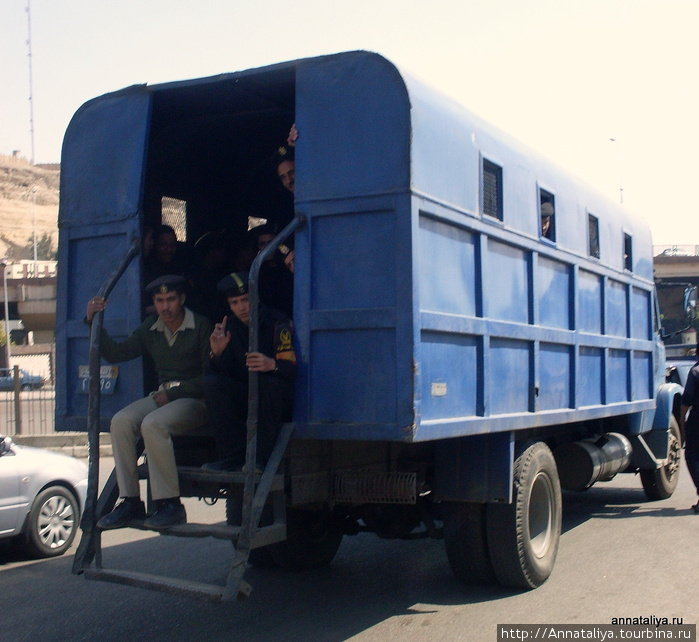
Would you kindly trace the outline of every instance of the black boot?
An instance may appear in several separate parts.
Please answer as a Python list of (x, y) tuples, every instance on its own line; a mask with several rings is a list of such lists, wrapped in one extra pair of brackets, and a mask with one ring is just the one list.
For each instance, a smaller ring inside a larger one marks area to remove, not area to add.
[(164, 529), (178, 525), (185, 524), (187, 520), (185, 508), (181, 503), (179, 497), (175, 497), (159, 500), (155, 500), (156, 510), (144, 522), (144, 527), (157, 530)]
[(139, 497), (127, 497), (109, 513), (101, 517), (97, 523), (97, 527), (103, 530), (117, 529), (126, 527), (134, 520), (141, 520), (145, 518), (145, 508), (143, 503)]

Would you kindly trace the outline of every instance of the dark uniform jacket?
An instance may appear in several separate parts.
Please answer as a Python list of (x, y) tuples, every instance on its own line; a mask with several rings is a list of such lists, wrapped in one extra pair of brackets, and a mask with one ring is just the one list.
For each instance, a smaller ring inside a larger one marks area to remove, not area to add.
[(130, 360), (140, 356), (149, 355), (154, 362), (159, 384), (170, 382), (178, 382), (180, 384), (165, 391), (170, 401), (180, 398), (198, 398), (203, 396), (201, 378), (209, 350), (209, 338), (213, 328), (208, 319), (185, 308), (185, 325), (189, 319), (191, 327), (186, 327), (178, 332), (174, 343), (169, 345), (164, 333), (156, 328), (158, 316), (150, 316), (123, 342), (115, 342), (103, 329), (101, 337), (101, 354), (110, 363)]
[[(294, 375), (296, 360), (293, 344), (292, 333), (292, 324), (283, 314), (265, 307), (260, 307), (259, 352), (274, 359), (276, 363), (276, 371), (259, 374), (263, 377), (276, 377), (291, 382)], [(226, 328), (231, 336), (231, 340), (222, 354), (218, 357), (211, 357), (209, 361), (209, 370), (214, 373), (225, 375), (247, 386), (248, 380), (248, 370), (245, 364), (246, 355), (249, 351), (249, 327), (230, 314), (227, 318)]]
[(687, 428), (693, 431), (699, 430), (699, 361), (689, 371), (681, 401), (682, 405), (691, 407), (686, 423)]

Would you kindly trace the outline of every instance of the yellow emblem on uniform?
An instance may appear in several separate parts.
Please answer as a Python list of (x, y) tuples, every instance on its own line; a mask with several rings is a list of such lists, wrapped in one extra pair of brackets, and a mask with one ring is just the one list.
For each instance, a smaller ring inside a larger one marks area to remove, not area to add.
[(159, 289), (160, 294), (164, 294), (168, 293), (169, 290), (167, 285), (166, 284), (162, 284)]
[(278, 348), (278, 352), (288, 351), (292, 349), (292, 343), (291, 332), (286, 328), (281, 331), (279, 335), (280, 341)]

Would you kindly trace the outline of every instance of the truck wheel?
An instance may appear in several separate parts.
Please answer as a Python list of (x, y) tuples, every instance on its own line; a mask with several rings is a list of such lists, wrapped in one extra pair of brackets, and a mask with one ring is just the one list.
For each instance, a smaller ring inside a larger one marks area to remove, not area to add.
[(666, 499), (673, 494), (678, 484), (681, 460), (681, 435), (677, 419), (672, 415), (669, 433), (669, 440), (668, 461), (662, 468), (651, 470), (645, 469), (640, 471), (641, 482), (647, 498), (652, 501)]
[(509, 504), (488, 504), (486, 508), (487, 541), (494, 572), (499, 583), (505, 586), (528, 589), (539, 587), (551, 575), (557, 553), (561, 530), (562, 506), (560, 483), (554, 458), (548, 446), (542, 442), (537, 442), (527, 448), (515, 459), (513, 474), (513, 502)]
[(450, 502), (442, 504), (443, 512), (444, 534), (445, 546), (448, 560), (453, 573), (461, 581), (468, 584), (491, 584), (495, 582), (495, 577), (489, 555), (486, 538), (485, 511), (486, 505), (478, 503), (462, 503)]
[(287, 512), (287, 539), (282, 542), (270, 545), (269, 549), (273, 560), (280, 567), (289, 570), (303, 570), (321, 567), (330, 564), (335, 556), (340, 545), (343, 535), (342, 527), (329, 509), (312, 511), (289, 508)]
[(70, 547), (76, 535), (79, 523), (79, 508), (77, 500), (69, 490), (61, 486), (53, 486), (43, 490), (36, 496), (26, 522), (24, 534), (25, 538), (25, 550), (31, 555), (38, 557), (53, 557), (61, 555)]

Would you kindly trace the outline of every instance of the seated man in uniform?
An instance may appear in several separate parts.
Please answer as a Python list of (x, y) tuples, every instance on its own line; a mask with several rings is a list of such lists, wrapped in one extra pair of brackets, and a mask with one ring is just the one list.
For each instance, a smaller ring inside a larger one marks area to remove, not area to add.
[[(110, 430), (119, 491), (123, 501), (111, 512), (100, 519), (97, 525), (101, 530), (127, 527), (132, 520), (145, 518), (145, 509), (140, 497), (137, 469), (137, 443), (140, 437), (144, 441), (148, 464), (150, 485), (156, 509), (145, 521), (145, 527), (159, 529), (186, 522), (186, 513), (179, 497), (179, 485), (171, 435), (194, 432), (208, 421), (201, 380), (212, 327), (208, 320), (185, 307), (185, 278), (175, 275), (165, 275), (151, 282), (146, 289), (151, 296), (158, 316), (149, 316), (124, 342), (114, 342), (104, 330), (101, 339), (101, 355), (111, 363), (125, 361), (146, 355), (152, 357), (158, 377), (159, 389), (132, 403), (113, 415)], [(105, 308), (106, 300), (96, 296), (87, 305), (86, 321), (90, 324), (95, 313)]]
[(203, 465), (205, 469), (219, 471), (240, 470), (245, 460), (247, 427), (248, 383), (248, 371), (259, 372), (258, 446), (257, 450), (258, 468), (262, 470), (273, 449), (281, 424), (290, 419), (293, 396), (293, 379), (296, 361), (292, 342), (291, 323), (282, 313), (260, 306), (259, 352), (248, 352), (248, 343), (250, 315), (247, 274), (243, 273), (232, 273), (221, 280), (216, 287), (225, 295), (232, 314), (216, 324), (210, 339), (209, 371), (204, 377), (204, 392), (216, 438), (218, 461)]

